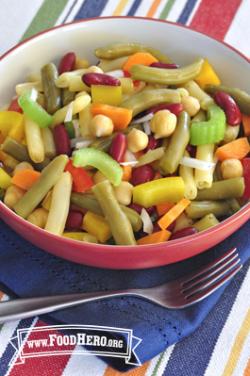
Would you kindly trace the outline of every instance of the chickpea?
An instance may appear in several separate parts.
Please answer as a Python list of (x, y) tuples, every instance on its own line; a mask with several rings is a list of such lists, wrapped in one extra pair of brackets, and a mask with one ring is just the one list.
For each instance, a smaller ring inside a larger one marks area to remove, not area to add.
[(175, 130), (177, 122), (177, 118), (175, 114), (172, 113), (168, 110), (162, 110), (157, 112), (156, 112), (150, 122), (150, 127), (156, 139), (166, 137), (170, 137), (168, 136), (172, 135)]
[(12, 209), (17, 202), (21, 199), (25, 192), (25, 191), (18, 187), (14, 185), (10, 185), (7, 189), (4, 197), (4, 201), (5, 205)]
[(107, 178), (99, 171), (98, 171), (94, 174), (93, 179), (95, 183), (96, 184), (97, 184), (105, 180), (107, 180)]
[(185, 111), (192, 117), (196, 115), (199, 112), (200, 108), (200, 103), (198, 99), (191, 96), (184, 96), (186, 97), (182, 97), (182, 103)]
[(44, 228), (46, 224), (48, 216), (48, 211), (43, 208), (37, 208), (39, 209), (35, 209), (28, 217), (27, 220), (31, 223), (41, 228)]
[(238, 126), (233, 126), (227, 125), (226, 128), (224, 136), (224, 140), (222, 140), (226, 143), (228, 143), (236, 139), (237, 138), (239, 133), (240, 128), (239, 124)]
[(128, 147), (129, 150), (134, 153), (142, 150), (145, 149), (148, 144), (148, 136), (142, 131), (134, 128), (134, 129), (131, 130), (127, 137)]
[(17, 165), (14, 170), (13, 173), (14, 176), (17, 172), (24, 170), (29, 169), (33, 170), (34, 169), (32, 165), (30, 163), (26, 162), (22, 162), (18, 164)]
[(119, 186), (114, 188), (115, 195), (119, 203), (123, 205), (128, 205), (131, 203), (132, 197), (133, 185), (128, 182), (124, 181), (123, 180)]
[(243, 176), (243, 167), (240, 161), (236, 159), (225, 159), (221, 164), (221, 170), (223, 179), (228, 179), (232, 178), (241, 177)]
[(108, 117), (100, 114), (95, 116), (91, 119), (90, 126), (90, 131), (93, 136), (99, 137), (108, 136), (112, 134), (114, 127), (112, 120)]

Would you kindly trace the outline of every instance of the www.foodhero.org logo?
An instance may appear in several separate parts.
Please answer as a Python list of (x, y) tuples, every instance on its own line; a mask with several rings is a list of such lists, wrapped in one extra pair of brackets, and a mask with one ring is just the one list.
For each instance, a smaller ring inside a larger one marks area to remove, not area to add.
[(54, 326), (46, 326), (36, 327), (32, 329), (29, 328), (17, 329), (17, 336), (12, 338), (10, 342), (16, 351), (10, 363), (11, 365), (15, 364), (23, 364), (27, 358), (46, 356), (69, 355), (73, 353), (79, 355), (95, 355), (120, 358), (123, 358), (126, 364), (141, 365), (140, 361), (134, 351), (141, 341), (140, 338), (133, 336), (133, 331), (129, 329), (99, 326), (77, 325), (56, 325)]

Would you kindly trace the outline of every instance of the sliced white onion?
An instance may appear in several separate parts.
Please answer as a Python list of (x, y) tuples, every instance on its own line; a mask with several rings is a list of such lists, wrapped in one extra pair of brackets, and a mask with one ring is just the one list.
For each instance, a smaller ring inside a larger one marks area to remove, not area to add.
[(125, 162), (134, 162), (136, 161), (137, 163), (137, 158), (135, 156), (131, 151), (127, 150), (125, 153), (124, 158)]
[(80, 147), (85, 147), (89, 145), (94, 141), (86, 139), (85, 139), (81, 137), (76, 137), (78, 138), (74, 138), (70, 140), (71, 148), (78, 148), (78, 149), (80, 148), (76, 146), (81, 143), (81, 144), (85, 145)]
[(75, 137), (77, 138), (81, 136), (80, 132), (79, 121), (76, 119), (73, 120), (73, 125), (75, 132)]
[(93, 141), (91, 140), (84, 140), (86, 141), (77, 142), (75, 146), (76, 149), (79, 149), (88, 147)]
[(151, 133), (150, 123), (151, 122), (147, 121), (143, 123), (144, 132), (148, 135), (152, 134)]
[(64, 122), (68, 122), (72, 121), (73, 111), (73, 102), (70, 102), (67, 109), (66, 115), (64, 121)]
[(194, 158), (184, 156), (181, 160), (180, 163), (180, 164), (184, 166), (193, 168), (201, 170), (209, 170), (212, 168), (214, 168), (216, 163), (212, 162), (208, 162)]
[(133, 123), (136, 124), (143, 123), (149, 121), (153, 118), (154, 114), (152, 113), (150, 113), (138, 119), (133, 120)]
[(35, 102), (37, 99), (38, 95), (38, 91), (34, 88), (32, 88), (30, 96), (30, 99)]
[(138, 164), (138, 161), (130, 161), (126, 162), (121, 162), (120, 165), (123, 166), (132, 166), (132, 167)]
[(109, 71), (110, 72), (105, 72), (105, 74), (109, 75), (116, 78), (120, 78), (124, 77), (124, 72), (122, 70), (118, 69), (117, 70)]
[(143, 232), (148, 233), (146, 234), (151, 234), (153, 231), (153, 224), (151, 219), (147, 211), (143, 208), (140, 215), (143, 223)]

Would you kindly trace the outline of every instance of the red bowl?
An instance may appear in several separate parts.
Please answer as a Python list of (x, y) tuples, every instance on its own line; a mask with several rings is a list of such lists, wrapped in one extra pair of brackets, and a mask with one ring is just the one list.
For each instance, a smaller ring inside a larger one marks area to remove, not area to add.
[[(219, 74), (224, 82), (235, 86), (237, 81), (240, 88), (247, 89), (247, 83), (245, 77), (249, 76), (249, 62), (244, 56), (229, 46), (185, 27), (164, 21), (151, 19), (107, 17), (99, 19), (86, 20), (81, 22), (60, 26), (41, 33), (18, 45), (0, 58), (0, 74), (5, 62), (10, 68), (16, 66), (16, 60), (20, 65), (20, 72), (17, 73), (18, 69), (10, 69), (12, 75), (3, 87), (6, 104), (12, 96), (11, 89), (28, 72), (27, 67), (31, 69), (39, 60), (40, 66), (51, 59), (58, 59), (64, 53), (70, 50), (79, 50), (82, 45), (82, 34), (87, 45), (86, 51), (90, 50), (89, 45), (93, 44), (91, 51), (96, 44), (101, 45), (119, 40), (134, 40), (135, 29), (138, 41), (157, 46), (164, 49), (165, 43), (165, 35), (168, 35), (169, 50), (178, 62), (188, 60), (206, 51), (206, 56), (213, 61)], [(250, 217), (250, 202), (241, 208), (238, 212), (209, 230), (187, 237), (155, 245), (133, 246), (114, 246), (86, 243), (57, 236), (47, 232), (35, 226), (24, 220), (0, 202), (0, 217), (14, 230), (23, 237), (35, 245), (52, 254), (65, 259), (82, 264), (105, 268), (120, 269), (138, 269), (155, 267), (169, 264), (189, 258), (202, 252), (224, 240), (246, 222)], [(230, 75), (230, 69), (234, 73), (239, 66), (243, 77)], [(27, 57), (28, 52), (31, 62), (22, 63)], [(39, 53), (39, 59), (33, 54), (37, 49)], [(87, 33), (92, 33), (93, 38), (86, 38)], [(63, 43), (58, 43), (58, 40), (63, 40)], [(190, 51), (191, 44), (194, 50)], [(2, 79), (6, 76), (1, 74)], [(58, 51), (56, 56), (54, 50)], [(89, 57), (87, 51), (85, 56)], [(56, 45), (56, 49), (51, 48)], [(100, 30), (104, 31), (101, 35)], [(171, 43), (174, 39), (175, 44)], [(225, 64), (221, 64), (224, 60)]]

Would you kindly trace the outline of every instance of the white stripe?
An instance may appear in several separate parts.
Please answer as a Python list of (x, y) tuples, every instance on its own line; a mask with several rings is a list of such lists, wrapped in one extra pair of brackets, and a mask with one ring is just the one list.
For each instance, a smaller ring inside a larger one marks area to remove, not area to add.
[(160, 365), (155, 376), (162, 376), (167, 365), (174, 348), (175, 345), (173, 345), (168, 348), (168, 349), (164, 351), (164, 353), (157, 356), (150, 361), (150, 364), (145, 374), (145, 376), (151, 376), (161, 356), (163, 355)]
[(101, 16), (110, 16), (112, 15), (114, 11), (117, 6), (117, 2), (115, 1), (107, 1), (107, 2), (101, 14)]
[(165, 1), (161, 1), (155, 12), (153, 16), (153, 18), (159, 18), (160, 14), (162, 11), (165, 5)]
[(70, 14), (65, 21), (66, 22), (70, 22), (74, 20), (74, 18), (83, 4), (84, 2), (84, 0), (78, 0), (74, 7), (73, 8)]
[[(55, 25), (55, 26), (59, 25), (64, 22), (64, 19), (69, 11), (71, 7), (75, 1), (76, 0), (68, 0), (66, 5), (56, 22)], [(69, 15), (70, 17), (70, 14)]]
[(238, 293), (229, 315), (222, 330), (215, 346), (207, 368), (204, 376), (208, 376), (221, 375), (228, 360), (234, 342), (240, 328), (249, 308), (249, 304), (246, 303), (250, 301), (250, 291), (249, 287), (250, 283), (250, 268), (249, 268), (242, 285)]
[(76, 346), (62, 374), (62, 376), (81, 376), (88, 375), (103, 376), (105, 370), (107, 366), (108, 365), (98, 358), (92, 355), (76, 355), (75, 353), (80, 350), (81, 350), (81, 346)]
[(175, 1), (169, 13), (167, 18), (169, 21), (173, 21), (173, 22), (177, 21), (177, 20), (182, 12), (186, 4), (186, 0), (177, 0), (179, 1)]
[(234, 371), (232, 375), (232, 376), (236, 376), (243, 375), (244, 371), (245, 367), (246, 368), (248, 361), (250, 358), (250, 332), (249, 334), (245, 341), (241, 354)]
[(235, 47), (243, 53), (248, 57), (250, 57), (250, 45), (249, 41), (250, 29), (249, 14), (250, 16), (250, 0), (244, 0), (241, 4), (227, 33), (225, 37), (225, 41)]
[(127, 14), (133, 3), (133, 0), (129, 0), (127, 4), (125, 6), (123, 10), (120, 15), (122, 16), (127, 15)]
[(135, 16), (143, 16), (145, 17), (152, 4), (151, 5), (151, 1), (145, 0), (143, 0), (139, 6), (136, 12), (135, 11)]
[(0, 33), (1, 37), (0, 50), (0, 55), (19, 42), (20, 38), (24, 33), (30, 24), (44, 0), (32, 0), (32, 2), (29, 0), (11, 0), (1, 0), (0, 23)]
[(13, 335), (14, 332), (20, 321), (18, 320), (14, 320), (16, 321), (11, 321), (4, 324), (1, 329), (0, 332), (0, 359), (5, 351), (8, 344)]
[(188, 21), (187, 19), (186, 25), (190, 25), (191, 22), (201, 2), (201, 0), (198, 0), (195, 5), (190, 15), (189, 16)]

